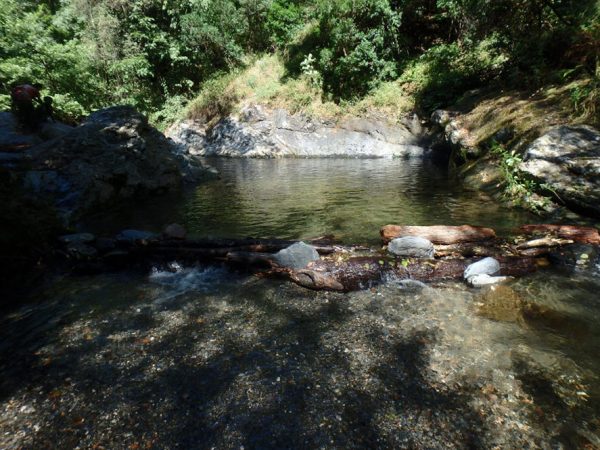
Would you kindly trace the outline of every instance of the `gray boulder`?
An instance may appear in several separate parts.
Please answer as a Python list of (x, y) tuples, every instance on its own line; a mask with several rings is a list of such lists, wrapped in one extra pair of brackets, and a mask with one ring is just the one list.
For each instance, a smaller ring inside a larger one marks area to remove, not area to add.
[(425, 238), (408, 236), (409, 237), (402, 237), (394, 239), (388, 244), (388, 251), (397, 256), (423, 258), (433, 258), (435, 251), (433, 244)]
[(43, 140), (35, 134), (28, 134), (22, 132), (14, 115), (10, 112), (6, 111), (2, 111), (0, 114), (0, 151), (14, 151), (40, 143)]
[(281, 266), (293, 269), (301, 269), (306, 267), (309, 263), (319, 259), (319, 255), (317, 251), (314, 247), (303, 242), (298, 242), (276, 253), (273, 258), (276, 263)]
[(57, 138), (62, 136), (72, 131), (74, 127), (68, 125), (60, 122), (46, 122), (42, 124), (37, 134), (43, 140), (48, 140)]
[(472, 277), (479, 275), (489, 275), (489, 276), (497, 274), (500, 270), (500, 263), (495, 259), (491, 257), (487, 257), (470, 265), (464, 270), (464, 280), (468, 280)]
[(577, 211), (600, 218), (600, 132), (591, 127), (583, 125), (577, 126), (560, 126), (552, 129), (532, 143), (524, 155), (524, 162), (520, 165), (520, 169), (541, 184), (547, 184), (549, 192), (555, 195), (560, 202)]
[(65, 215), (87, 211), (94, 207), (118, 200), (165, 192), (179, 188), (182, 182), (182, 162), (176, 154), (176, 146), (161, 133), (147, 123), (147, 119), (130, 106), (119, 106), (101, 110), (91, 114), (83, 124), (56, 138), (33, 147), (26, 152), (32, 161), (31, 171), (25, 177), (27, 185), (37, 193), (45, 194), (58, 206)]
[(185, 121), (175, 124), (166, 131), (167, 135), (180, 146), (182, 152), (194, 155), (209, 156), (253, 157), (377, 157), (422, 157), (428, 155), (428, 151), (420, 145), (420, 137), (410, 131), (408, 125), (391, 125), (383, 122), (359, 118), (350, 118), (334, 124), (330, 121), (311, 118), (298, 114), (293, 115), (282, 109), (270, 110), (254, 104), (243, 109), (238, 116), (230, 116), (221, 120), (209, 130), (204, 123), (197, 121)]

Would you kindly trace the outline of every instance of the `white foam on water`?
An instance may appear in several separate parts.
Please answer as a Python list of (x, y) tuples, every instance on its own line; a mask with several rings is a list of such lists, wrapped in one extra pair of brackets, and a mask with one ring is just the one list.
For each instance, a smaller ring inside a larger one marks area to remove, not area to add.
[(208, 292), (215, 289), (215, 287), (227, 277), (228, 272), (223, 268), (212, 266), (199, 266), (185, 267), (176, 261), (168, 264), (168, 269), (165, 270), (153, 267), (148, 278), (150, 282), (160, 285), (167, 288), (155, 301), (161, 303), (172, 299), (188, 292)]

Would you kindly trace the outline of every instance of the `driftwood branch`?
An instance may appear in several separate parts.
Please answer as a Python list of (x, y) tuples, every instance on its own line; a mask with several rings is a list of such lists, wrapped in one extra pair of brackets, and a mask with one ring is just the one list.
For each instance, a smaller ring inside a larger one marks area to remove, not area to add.
[(571, 240), (575, 242), (596, 245), (600, 245), (600, 234), (599, 230), (593, 227), (578, 226), (572, 225), (537, 224), (536, 224), (534, 225), (525, 225), (518, 228), (517, 233), (526, 235), (541, 236), (549, 235), (564, 239)]

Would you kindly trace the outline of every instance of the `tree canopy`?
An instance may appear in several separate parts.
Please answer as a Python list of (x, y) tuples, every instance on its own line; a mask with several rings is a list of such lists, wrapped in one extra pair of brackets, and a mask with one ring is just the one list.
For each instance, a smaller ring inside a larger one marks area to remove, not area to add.
[[(427, 65), (426, 83), (422, 83), (424, 106), (433, 107), (450, 100), (455, 93), (500, 77), (514, 84), (534, 84), (559, 71), (566, 73), (585, 71), (597, 79), (600, 49), (600, 0), (169, 0), (0, 0), (0, 88), (6, 95), (13, 85), (24, 82), (39, 82), (55, 100), (64, 117), (75, 120), (94, 108), (117, 103), (129, 103), (161, 120), (166, 119), (214, 76), (243, 65), (249, 55), (278, 51), (285, 58), (288, 75), (293, 77), (310, 70), (326, 95), (338, 100), (358, 99), (383, 81), (415, 76), (418, 63)], [(0, 101), (6, 107), (9, 98), (4, 94)]]

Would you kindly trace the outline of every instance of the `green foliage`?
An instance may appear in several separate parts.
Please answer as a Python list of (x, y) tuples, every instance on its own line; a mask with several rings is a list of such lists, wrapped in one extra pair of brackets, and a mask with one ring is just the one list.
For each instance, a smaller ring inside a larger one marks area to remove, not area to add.
[[(5, 95), (15, 83), (38, 82), (44, 85), (44, 93), (56, 98), (56, 109), (63, 118), (74, 121), (96, 108), (126, 102), (151, 115), (160, 124), (177, 117), (187, 100), (203, 88), (204, 83), (220, 74), (238, 70), (251, 55), (276, 51), (286, 59), (287, 77), (307, 80), (326, 99), (353, 103), (399, 77), (415, 96), (421, 109), (428, 110), (454, 101), (462, 92), (502, 79), (512, 86), (533, 87), (544, 81), (553, 72), (580, 67), (593, 81), (573, 92), (573, 102), (583, 116), (596, 114), (598, 101), (597, 63), (600, 57), (600, 2), (596, 0), (137, 0), (0, 0), (0, 88)], [(298, 96), (300, 103), (306, 102), (304, 90)], [(6, 107), (5, 96), (0, 105)]]
[(309, 53), (306, 58), (302, 61), (301, 65), (302, 73), (314, 87), (321, 88), (322, 86), (322, 78), (320, 73), (315, 67), (315, 59), (311, 53)]
[(398, 34), (400, 23), (400, 14), (394, 10), (388, 0), (337, 0), (319, 2), (316, 17), (317, 23), (301, 42), (291, 47), (289, 65), (290, 71), (298, 73), (300, 64), (310, 54), (316, 55), (315, 69), (320, 73), (325, 91), (340, 99), (349, 99), (363, 95), (383, 81), (396, 78), (401, 49)]
[(305, 11), (298, 3), (300, 2), (289, 0), (274, 0), (271, 4), (268, 10), (265, 27), (269, 42), (275, 49), (284, 50), (293, 40), (304, 25)]
[(238, 99), (236, 91), (228, 89), (236, 74), (235, 72), (216, 76), (204, 83), (201, 95), (191, 102), (188, 107), (186, 113), (187, 117), (194, 120), (200, 120), (206, 122), (212, 120), (213, 118), (225, 116), (230, 113)]
[(466, 91), (475, 88), (492, 79), (500, 72), (507, 61), (507, 56), (498, 51), (495, 45), (496, 39), (492, 37), (471, 47), (460, 47), (458, 43), (442, 44), (433, 47), (408, 64), (400, 79), (416, 97), (419, 104), (425, 111), (430, 111), (448, 104), (454, 101)]
[(62, 111), (61, 95), (69, 98), (77, 104), (69, 106), (70, 110), (86, 111), (96, 105), (98, 85), (92, 74), (93, 70), (83, 45), (72, 36), (77, 24), (70, 30), (65, 29), (65, 25), (42, 6), (33, 9), (25, 2), (18, 2), (14, 0), (3, 0), (3, 6), (0, 10), (0, 85), (7, 94), (13, 85), (25, 82), (37, 82), (43, 84), (44, 94), (57, 97), (56, 110)]
[(541, 185), (526, 177), (520, 170), (520, 166), (523, 161), (522, 156), (514, 149), (510, 151), (500, 144), (492, 140), (490, 151), (499, 158), (500, 166), (506, 185), (504, 191), (504, 196), (516, 204), (527, 208), (535, 212), (540, 212), (545, 209), (549, 202), (548, 198), (535, 194), (540, 191), (553, 191), (547, 184)]
[(143, 0), (132, 2), (109, 0), (67, 0), (45, 4), (32, 1), (2, 0), (0, 11), (0, 88), (7, 93), (15, 84), (39, 82), (44, 86), (44, 94), (56, 97), (56, 110), (65, 118), (76, 120), (93, 109), (113, 104), (131, 104), (161, 120), (174, 116), (175, 104), (181, 105), (205, 81), (219, 72), (237, 67), (247, 53), (264, 50), (270, 44), (265, 24), (271, 0)]

